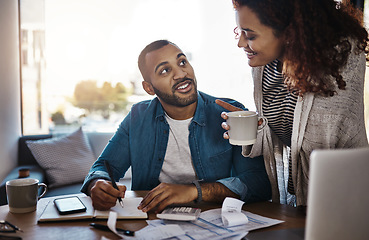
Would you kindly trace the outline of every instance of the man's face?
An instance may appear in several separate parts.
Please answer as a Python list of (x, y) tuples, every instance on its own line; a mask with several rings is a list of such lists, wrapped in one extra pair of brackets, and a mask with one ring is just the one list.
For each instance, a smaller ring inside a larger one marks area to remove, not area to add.
[(197, 101), (197, 84), (193, 68), (188, 61), (186, 57), (180, 49), (172, 44), (169, 44), (146, 55), (147, 76), (148, 75), (152, 86), (155, 93), (158, 97), (160, 101), (164, 104), (180, 107), (185, 107)]

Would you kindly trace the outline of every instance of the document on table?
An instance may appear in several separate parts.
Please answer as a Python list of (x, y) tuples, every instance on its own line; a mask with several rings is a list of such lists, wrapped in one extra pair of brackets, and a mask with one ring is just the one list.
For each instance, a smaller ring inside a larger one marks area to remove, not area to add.
[(267, 227), (275, 225), (284, 222), (282, 221), (265, 217), (259, 215), (244, 211), (241, 212), (248, 217), (248, 223), (236, 226), (230, 227), (224, 227), (221, 216), (221, 209), (213, 209), (201, 213), (199, 219), (194, 222), (180, 222), (157, 220), (149, 220), (147, 221), (150, 227), (156, 227), (168, 224), (177, 224), (186, 232), (186, 236), (181, 237), (177, 236), (179, 240), (180, 239), (223, 239), (227, 237), (230, 239), (240, 239), (244, 237), (249, 231)]
[[(177, 239), (201, 239), (232, 239), (230, 240), (242, 239), (249, 231), (261, 228), (272, 226), (284, 222), (282, 221), (265, 217), (245, 211), (241, 211), (240, 206), (243, 203), (235, 202), (233, 200), (223, 205), (222, 209), (215, 209), (206, 211), (201, 213), (197, 221), (180, 221), (164, 220), (160, 219), (156, 220), (147, 220), (148, 226), (140, 230), (135, 232), (135, 239), (164, 239), (174, 237)], [(246, 216), (245, 218), (241, 217), (236, 219), (244, 219), (240, 222), (248, 220), (242, 224), (234, 225), (236, 221), (231, 220), (232, 226), (226, 227), (223, 222), (224, 212), (242, 214)], [(116, 221), (116, 217), (112, 211), (108, 221), (109, 228), (118, 235), (127, 239), (127, 236), (120, 235), (115, 231)]]
[(241, 212), (244, 202), (240, 200), (235, 198), (227, 197), (223, 202), (221, 213), (222, 220), (223, 224), (225, 227), (229, 227), (246, 224), (248, 223), (248, 219), (246, 215), (245, 214)]
[[(266, 217), (261, 216), (250, 212), (244, 211), (242, 209), (242, 213), (246, 215), (248, 219), (248, 223), (241, 225), (243, 229), (247, 230), (245, 231), (250, 231), (262, 228), (264, 228), (279, 224), (285, 221), (283, 221)], [(200, 217), (204, 218), (205, 219), (215, 225), (224, 225), (222, 224), (221, 215), (221, 209), (212, 209), (201, 213)], [(233, 229), (233, 227), (230, 228)], [(237, 227), (239, 226), (234, 226)]]

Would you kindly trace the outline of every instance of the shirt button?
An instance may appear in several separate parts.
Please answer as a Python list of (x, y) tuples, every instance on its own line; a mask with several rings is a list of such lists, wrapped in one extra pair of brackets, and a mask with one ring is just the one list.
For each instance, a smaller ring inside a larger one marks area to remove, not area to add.
[(159, 158), (158, 161), (161, 162), (162, 160), (162, 158)]
[(164, 130), (164, 134), (167, 134), (167, 130)]

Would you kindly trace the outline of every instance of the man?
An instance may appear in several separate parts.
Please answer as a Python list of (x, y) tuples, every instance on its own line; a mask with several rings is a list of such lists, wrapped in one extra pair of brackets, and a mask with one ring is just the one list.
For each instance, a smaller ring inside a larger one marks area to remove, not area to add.
[[(109, 177), (104, 166), (104, 161), (109, 161), (116, 181), (123, 177), (128, 168), (132, 166), (132, 190), (151, 190), (144, 198), (139, 206), (144, 212), (154, 209), (159, 212), (169, 205), (174, 203), (178, 204), (204, 200), (221, 202), (227, 196), (238, 198), (247, 202), (271, 199), (271, 191), (262, 157), (253, 159), (242, 157), (240, 147), (231, 145), (222, 137), (223, 131), (221, 124), (223, 120), (220, 115), (225, 109), (215, 103), (215, 98), (198, 91), (194, 71), (183, 52), (174, 44), (166, 40), (158, 40), (145, 47), (139, 56), (138, 65), (144, 80), (142, 84), (144, 89), (148, 94), (158, 96), (152, 100), (146, 101), (135, 104), (116, 132), (99, 158), (93, 165), (82, 187), (82, 192), (91, 196), (95, 209), (106, 210), (115, 205), (117, 197), (124, 197), (125, 186), (118, 186), (119, 190), (114, 189), (109, 181)], [(242, 104), (230, 99), (221, 99), (237, 107), (243, 108)]]

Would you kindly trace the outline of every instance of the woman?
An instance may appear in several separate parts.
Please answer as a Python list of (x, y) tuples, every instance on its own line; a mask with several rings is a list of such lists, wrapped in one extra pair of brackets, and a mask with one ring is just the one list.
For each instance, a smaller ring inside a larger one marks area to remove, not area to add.
[[(248, 58), (248, 62), (252, 68), (254, 83), (254, 99), (258, 113), (268, 119), (267, 126), (258, 132), (256, 143), (250, 147), (243, 146), (243, 155), (251, 157), (264, 155), (265, 164), (273, 190), (273, 201), (301, 206), (306, 206), (308, 185), (309, 161), (310, 153), (315, 149), (342, 148), (352, 148), (366, 146), (368, 143), (365, 130), (363, 95), (365, 67), (365, 49), (367, 45), (368, 35), (360, 22), (360, 13), (347, 4), (337, 3), (333, 0), (233, 0), (237, 18), (237, 32), (239, 39), (238, 46), (244, 50)], [(229, 126), (223, 123), (223, 128), (228, 130)], [(225, 113), (221, 116), (226, 119)]]

